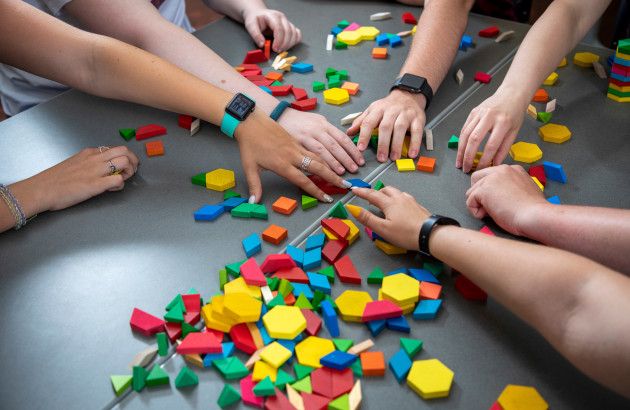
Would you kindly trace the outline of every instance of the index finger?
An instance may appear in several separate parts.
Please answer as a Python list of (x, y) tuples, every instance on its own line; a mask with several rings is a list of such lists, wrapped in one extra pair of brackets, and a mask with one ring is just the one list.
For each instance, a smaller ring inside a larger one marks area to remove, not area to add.
[(386, 206), (390, 200), (389, 196), (382, 192), (371, 189), (365, 188), (352, 188), (352, 193), (357, 196), (368, 201), (369, 203), (373, 204), (377, 207), (382, 210)]

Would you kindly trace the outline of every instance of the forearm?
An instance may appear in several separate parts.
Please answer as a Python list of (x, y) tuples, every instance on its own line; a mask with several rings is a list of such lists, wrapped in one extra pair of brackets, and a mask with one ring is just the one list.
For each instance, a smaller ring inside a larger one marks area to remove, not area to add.
[(267, 9), (262, 0), (203, 0), (206, 5), (218, 13), (226, 15), (238, 22), (243, 23), (244, 19), (243, 16), (246, 11), (262, 9)]

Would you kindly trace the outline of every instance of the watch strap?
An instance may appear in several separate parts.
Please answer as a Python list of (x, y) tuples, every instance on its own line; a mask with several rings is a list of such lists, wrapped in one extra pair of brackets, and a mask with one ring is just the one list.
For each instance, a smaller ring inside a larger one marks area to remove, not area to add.
[(281, 101), (275, 108), (270, 115), (270, 118), (274, 120), (274, 121), (278, 121), (279, 118), (285, 110), (287, 108), (291, 106), (290, 102), (285, 101)]
[(234, 133), (237, 127), (241, 121), (226, 112), (225, 111), (221, 124), (221, 131), (225, 134), (234, 139)]
[[(425, 78), (424, 86), (415, 94), (423, 94), (425, 97), (427, 102), (424, 110), (428, 109), (433, 97), (433, 91)], [(390, 88), (390, 92), (395, 89), (399, 89), (410, 92), (412, 92), (407, 89), (401, 87), (401, 82), (404, 77), (399, 77), (394, 83), (394, 85)]]
[(448, 225), (461, 226), (457, 221), (451, 218), (439, 215), (433, 214), (425, 220), (421, 228), (419, 235), (419, 252), (424, 256), (435, 260), (430, 252), (429, 245), (429, 241), (431, 233), (435, 225)]

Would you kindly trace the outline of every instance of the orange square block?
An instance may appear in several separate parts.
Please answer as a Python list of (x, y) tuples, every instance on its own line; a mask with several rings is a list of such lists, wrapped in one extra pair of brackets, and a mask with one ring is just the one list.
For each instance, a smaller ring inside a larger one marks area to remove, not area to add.
[(421, 171), (432, 172), (434, 171), (435, 164), (436, 160), (435, 158), (431, 158), (425, 157), (420, 156), (418, 160), (416, 169)]
[(547, 92), (543, 89), (538, 89), (535, 94), (533, 100), (533, 101), (538, 102), (547, 102), (548, 100), (548, 96)]
[(161, 141), (154, 141), (152, 142), (147, 142), (145, 145), (147, 152), (147, 156), (151, 156), (160, 155), (164, 154), (164, 150), (163, 145)]
[(341, 88), (347, 90), (350, 95), (356, 95), (359, 89), (359, 84), (357, 83), (349, 82), (345, 82), (342, 86)]
[(419, 291), (419, 300), (424, 300), (428, 299), (435, 300), (439, 299), (442, 287), (441, 285), (429, 282), (420, 282)]
[(380, 351), (368, 351), (360, 354), (360, 358), (362, 367), (363, 375), (366, 376), (380, 376), (385, 374), (385, 363), (383, 353)]
[(262, 238), (266, 241), (277, 245), (281, 242), (287, 237), (288, 233), (287, 229), (281, 227), (273, 224), (265, 230), (262, 234)]
[(283, 79), (283, 73), (271, 72), (265, 76), (266, 79), (274, 81), (279, 81), (280, 83)]
[(387, 57), (387, 48), (374, 48), (372, 53), (372, 57), (375, 58), (379, 58), (383, 59)]
[(272, 209), (277, 212), (288, 215), (292, 213), (296, 209), (297, 205), (297, 201), (290, 198), (285, 197), (281, 197), (273, 204)]

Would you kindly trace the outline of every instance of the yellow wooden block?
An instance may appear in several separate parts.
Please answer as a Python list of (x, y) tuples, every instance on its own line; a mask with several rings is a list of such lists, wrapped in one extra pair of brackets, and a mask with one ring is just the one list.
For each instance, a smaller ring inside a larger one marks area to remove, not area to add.
[(202, 308), (201, 313), (202, 317), (207, 328), (216, 330), (224, 332), (229, 332), (232, 326), (232, 325), (225, 322), (221, 320), (217, 320), (214, 315), (212, 304), (207, 304)]
[(244, 280), (242, 276), (229, 282), (224, 285), (224, 294), (235, 293), (247, 293), (252, 296), (256, 298), (261, 299), (261, 294), (260, 287), (253, 285), (248, 285)]
[(231, 327), (232, 326), (238, 323), (233, 319), (227, 315), (225, 313), (224, 307), (225, 295), (216, 295), (212, 300), (212, 311), (210, 317), (215, 320), (219, 322), (223, 323)]
[(366, 291), (345, 290), (335, 301), (342, 319), (346, 321), (362, 322), (362, 317), (366, 304), (373, 301), (371, 297)]
[(533, 176), (531, 177), (533, 180), (538, 186), (541, 190), (542, 191), (544, 192), (544, 187), (540, 181), (539, 181), (537, 177)]
[(337, 35), (337, 41), (340, 41), (349, 45), (355, 45), (362, 41), (362, 34), (357, 30), (353, 31), (343, 31)]
[(611, 82), (608, 86), (613, 89), (620, 92), (630, 92), (630, 86), (621, 87)]
[(342, 223), (343, 222), (350, 227), (350, 231), (346, 238), (350, 246), (360, 235), (360, 231), (358, 227), (350, 220), (345, 219), (347, 220), (342, 220)]
[(255, 322), (248, 322), (250, 323), (246, 323), (246, 325), (251, 335), (255, 345), (257, 349), (259, 349), (265, 346), (264, 339), (263, 341), (262, 335), (258, 327)]
[(398, 247), (394, 245), (383, 241), (378, 239), (377, 238), (374, 242), (376, 246), (380, 249), (385, 253), (389, 255), (399, 254), (403, 254), (407, 253), (407, 250), (403, 248)]
[(277, 342), (273, 342), (261, 351), (260, 355), (261, 359), (273, 367), (278, 368), (282, 366), (291, 356), (291, 351)]
[(556, 83), (558, 79), (558, 74), (554, 72), (552, 72), (543, 83), (543, 85), (552, 85)]
[(411, 140), (411, 136), (410, 135), (406, 135), (404, 139), (402, 148), (401, 155), (404, 157), (408, 157), (408, 153)]
[(206, 188), (218, 191), (224, 191), (231, 188), (235, 186), (235, 179), (234, 172), (229, 170), (221, 169), (216, 169), (216, 170), (206, 173)]
[(252, 380), (256, 382), (260, 381), (264, 379), (269, 376), (272, 382), (275, 382), (277, 375), (277, 368), (263, 361), (255, 362), (252, 374)]
[(626, 60), (630, 61), (630, 54), (625, 54), (618, 51), (617, 51), (615, 55), (615, 57), (625, 60)]
[(382, 290), (383, 298), (389, 300), (402, 307), (418, 301), (419, 295), (419, 290), (420, 282), (416, 279), (403, 273), (387, 276), (382, 280)]
[(363, 26), (358, 29), (355, 32), (359, 33), (361, 37), (361, 40), (375, 40), (378, 35), (380, 34), (380, 30), (375, 27), (369, 26)]
[(538, 132), (543, 141), (557, 143), (563, 143), (571, 138), (571, 133), (567, 127), (563, 125), (549, 123), (541, 127), (540, 127)]
[(454, 373), (437, 359), (431, 359), (429, 360), (415, 361), (412, 365), (411, 369), (407, 377), (407, 383), (414, 391), (424, 399), (438, 398), (448, 396), (452, 384)]
[(372, 136), (378, 136), (379, 128), (377, 127), (376, 129), (375, 127), (372, 131), (371, 137)]
[(547, 410), (549, 406), (548, 405), (535, 388), (526, 386), (512, 385), (508, 385), (502, 392), (497, 401), (503, 410)]
[(574, 56), (573, 63), (576, 65), (583, 67), (592, 67), (592, 63), (595, 61), (599, 61), (600, 57), (598, 55), (588, 52), (579, 52), (581, 53), (576, 53)]
[[(400, 306), (399, 306), (403, 311), (403, 315), (405, 315), (411, 313), (415, 310), (416, 306), (416, 303), (409, 303), (411, 304)], [(382, 289), (381, 287), (378, 292), (378, 300), (383, 300)]]
[(199, 354), (184, 354), (184, 359), (190, 363), (202, 368), (206, 368), (205, 367), (203, 363), (203, 360)]
[(473, 161), (473, 165), (471, 169), (474, 171), (477, 169), (477, 166), (483, 154), (483, 152), (477, 152)]
[(334, 344), (331, 340), (310, 336), (303, 341), (297, 344), (295, 348), (295, 352), (298, 363), (304, 366), (310, 366), (308, 367), (319, 368), (323, 366), (319, 363), (321, 358), (336, 350)]
[(340, 88), (336, 87), (323, 91), (324, 98), (326, 103), (335, 105), (339, 105), (345, 103), (349, 101), (349, 94), (347, 90)]
[(292, 306), (276, 306), (263, 316), (263, 322), (268, 333), (271, 338), (288, 339), (293, 339), (306, 329), (306, 320), (300, 309), (300, 308)]
[(396, 160), (396, 165), (399, 172), (406, 171), (415, 171), (416, 168), (413, 159), (400, 159)]
[(325, 228), (322, 228), (323, 232), (326, 236), (327, 240), (331, 241), (333, 240), (337, 240), (338, 238), (331, 232)]
[(535, 107), (531, 104), (530, 103), (527, 110), (527, 114), (535, 120), (537, 120), (537, 111)]
[(536, 144), (523, 142), (522, 141), (512, 145), (509, 152), (513, 159), (520, 162), (531, 163), (536, 161), (542, 158), (542, 152)]
[(558, 66), (558, 68), (566, 66), (567, 62), (566, 58), (563, 58), (561, 62)]
[(615, 101), (620, 102), (630, 102), (630, 97), (620, 97), (610, 93), (607, 93), (607, 97)]
[(253, 297), (248, 293), (227, 293), (224, 298), (223, 305), (223, 313), (238, 323), (255, 322), (259, 320), (262, 306), (262, 302), (259, 300)]
[(417, 27), (417, 25), (415, 25), (412, 30), (412, 35), (415, 35)]

